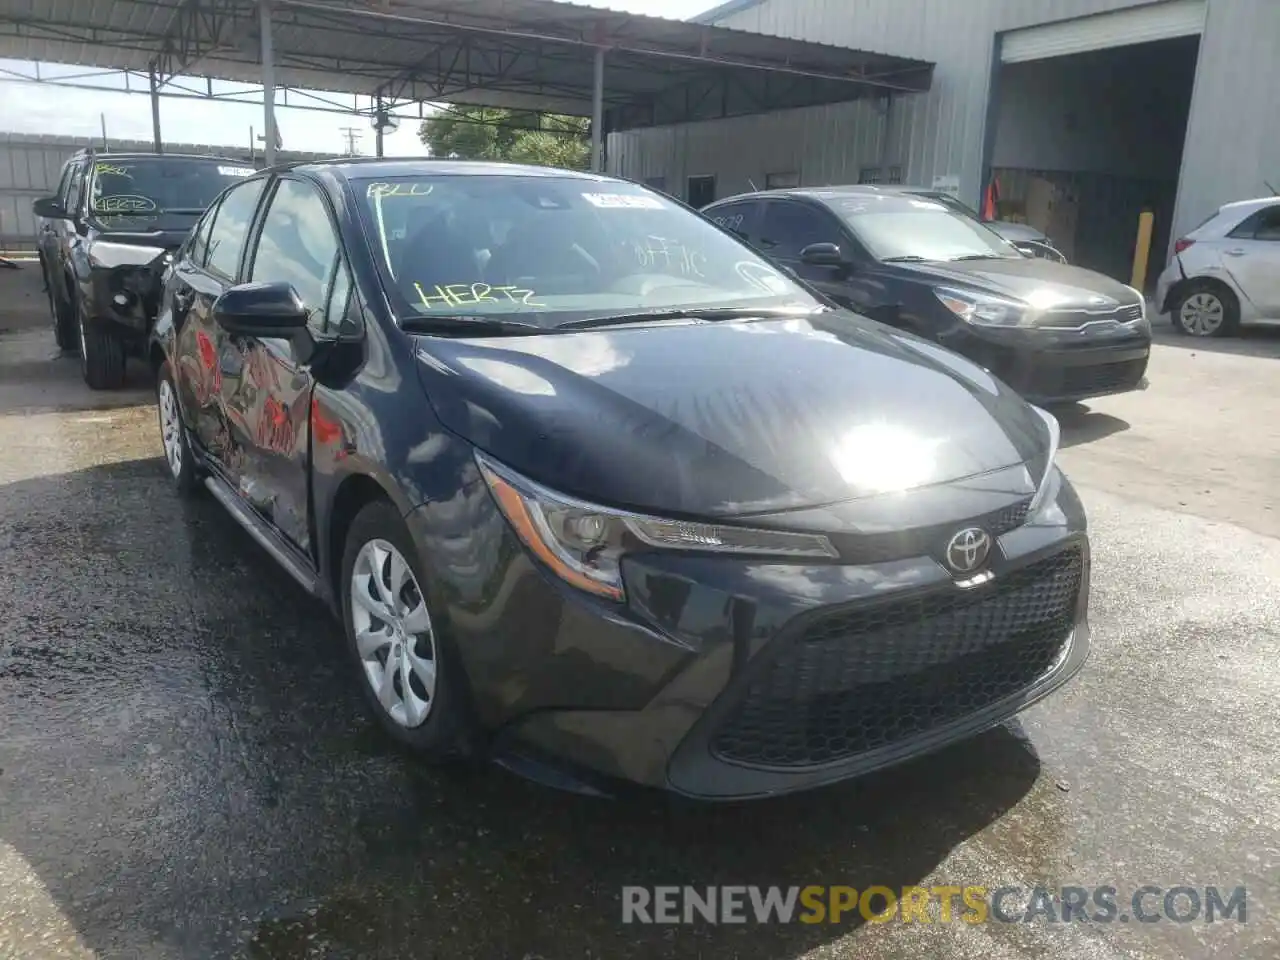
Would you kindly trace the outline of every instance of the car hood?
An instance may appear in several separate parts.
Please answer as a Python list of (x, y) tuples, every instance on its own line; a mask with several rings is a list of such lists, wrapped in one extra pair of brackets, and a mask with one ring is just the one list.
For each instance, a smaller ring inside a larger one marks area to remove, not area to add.
[(897, 264), (889, 265), (912, 277), (928, 281), (975, 286), (984, 290), (1025, 301), (1041, 309), (1093, 309), (1141, 303), (1139, 295), (1127, 286), (1102, 274), (1076, 266), (1045, 259), (1024, 258)]
[(95, 216), (94, 225), (96, 238), (105, 241), (167, 250), (175, 248), (181, 244), (199, 219), (200, 213), (175, 213), (164, 212), (153, 215), (145, 216)]
[(1028, 224), (1003, 221), (991, 221), (984, 224), (1005, 239), (1011, 242), (1032, 241), (1043, 243), (1050, 243), (1049, 239), (1042, 231)]
[(425, 390), (444, 426), (507, 465), (552, 488), (590, 501), (661, 514), (711, 517), (762, 513), (832, 504), (979, 476), (1040, 459), (1047, 448), (1047, 429), (1032, 408), (979, 367), (929, 342), (840, 311), (810, 317), (692, 324), (672, 323), (521, 337), (478, 339), (418, 338), (417, 348)]

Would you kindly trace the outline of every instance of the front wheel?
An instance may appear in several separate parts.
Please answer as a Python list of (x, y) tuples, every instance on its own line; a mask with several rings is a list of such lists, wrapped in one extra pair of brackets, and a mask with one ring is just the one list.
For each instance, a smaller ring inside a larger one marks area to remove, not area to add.
[(76, 310), (82, 374), (87, 385), (96, 390), (114, 390), (123, 386), (126, 372), (126, 358), (124, 342), (117, 334), (100, 324), (89, 322), (81, 307)]
[(52, 318), (56, 344), (63, 353), (73, 353), (79, 348), (79, 341), (76, 331), (76, 322), (72, 311), (62, 303), (62, 299), (56, 292), (55, 282), (48, 274), (47, 270), (42, 270)]
[(463, 671), (449, 654), (411, 538), (402, 518), (390, 503), (378, 501), (365, 506), (353, 521), (345, 542), (341, 582), (343, 617), (351, 660), (366, 700), (384, 729), (398, 741), (434, 761), (450, 760), (468, 753), (467, 693)]

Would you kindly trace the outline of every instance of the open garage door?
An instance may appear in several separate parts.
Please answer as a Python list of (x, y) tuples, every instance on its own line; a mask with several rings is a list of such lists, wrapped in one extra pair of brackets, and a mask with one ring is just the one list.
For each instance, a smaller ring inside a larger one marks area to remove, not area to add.
[(1005, 63), (1018, 63), (1200, 34), (1204, 27), (1207, 0), (1166, 0), (1139, 7), (1012, 31), (1003, 35), (1001, 45), (1001, 60)]

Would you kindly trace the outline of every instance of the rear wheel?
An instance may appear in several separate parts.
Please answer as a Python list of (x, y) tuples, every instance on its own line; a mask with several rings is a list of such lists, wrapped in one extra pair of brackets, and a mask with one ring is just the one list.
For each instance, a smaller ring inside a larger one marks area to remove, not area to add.
[(1195, 337), (1222, 337), (1234, 334), (1239, 324), (1240, 312), (1239, 304), (1234, 294), (1227, 287), (1211, 282), (1195, 282), (1183, 288), (1174, 299), (1170, 312), (1175, 330)]
[(86, 383), (94, 390), (111, 390), (120, 388), (125, 381), (126, 359), (124, 343), (120, 337), (100, 324), (88, 322), (82, 308), (76, 307), (76, 313), (82, 374)]
[(343, 616), (350, 655), (363, 695), (385, 730), (402, 743), (434, 761), (453, 759), (469, 752), (466, 680), (433, 613), (433, 601), (407, 527), (393, 506), (383, 500), (367, 504), (353, 520), (345, 542), (341, 582)]
[(176, 388), (167, 359), (160, 367), (157, 377), (157, 399), (159, 422), (166, 463), (175, 486), (181, 496), (190, 496), (196, 491), (199, 477), (179, 410)]

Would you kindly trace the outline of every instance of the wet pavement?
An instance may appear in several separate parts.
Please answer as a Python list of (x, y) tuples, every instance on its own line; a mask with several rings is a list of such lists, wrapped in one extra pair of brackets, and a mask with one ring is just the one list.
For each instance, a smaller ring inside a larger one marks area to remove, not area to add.
[[(786, 800), (707, 808), (642, 794), (605, 802), (556, 793), (489, 768), (434, 771), (391, 746), (368, 717), (340, 656), (340, 632), (209, 498), (183, 504), (168, 489), (145, 371), (121, 394), (90, 394), (71, 359), (56, 358), (32, 277), (0, 274), (0, 959), (16, 958), (544, 958), (1032, 958), (1276, 958), (1280, 949), (1280, 476), (1280, 340), (1264, 338), (1220, 349), (1176, 342), (1156, 348), (1151, 390), (1063, 412), (1070, 447), (1062, 455), (1088, 506), (1094, 535), (1093, 657), (1079, 679), (1012, 725), (884, 775)], [(623, 885), (1094, 886), (1189, 886), (1248, 887), (1246, 923), (869, 923), (662, 927), (620, 924)]]

